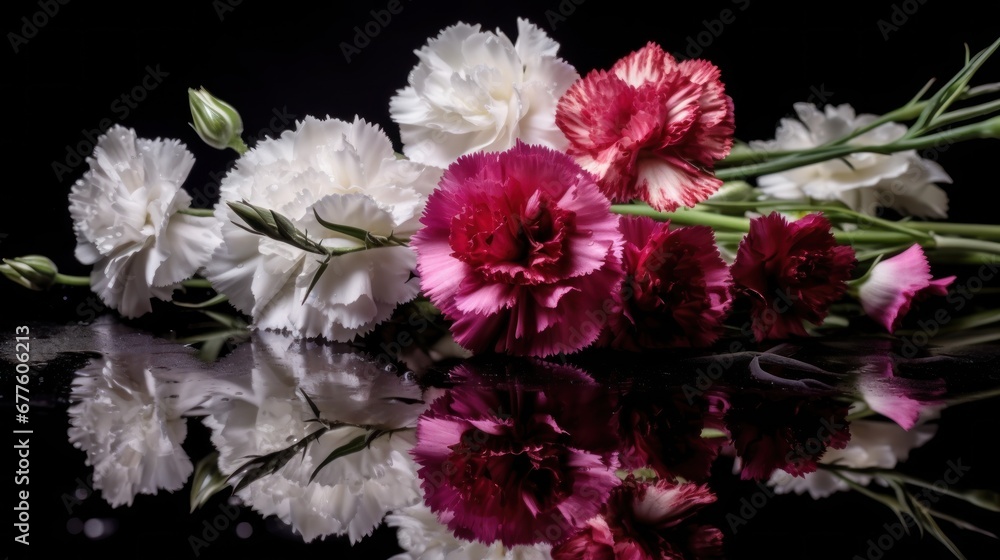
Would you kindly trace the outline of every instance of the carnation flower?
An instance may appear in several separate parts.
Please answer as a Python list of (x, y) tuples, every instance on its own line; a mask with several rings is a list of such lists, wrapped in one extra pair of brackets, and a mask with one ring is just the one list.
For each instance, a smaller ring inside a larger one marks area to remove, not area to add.
[(296, 227), (326, 247), (348, 248), (362, 246), (363, 241), (324, 228), (316, 219), (366, 230), (377, 235), (407, 237), (415, 231), (427, 196), (433, 189), (441, 171), (395, 157), (390, 140), (382, 130), (356, 117), (355, 122), (308, 117), (279, 138), (262, 141), (238, 160), (235, 167), (223, 180), (216, 216), (221, 222), (224, 241), (205, 270), (215, 289), (226, 294), (237, 309), (253, 316), (255, 326), (264, 329), (287, 330), (297, 336), (347, 341), (371, 331), (375, 325), (387, 319), (398, 304), (408, 301), (418, 294), (418, 282), (409, 280), (415, 267), (415, 253), (405, 246), (387, 246), (336, 256), (310, 293), (310, 283), (321, 264), (318, 256), (268, 237), (248, 233), (232, 222), (243, 223), (225, 203), (242, 201), (278, 212), (290, 220)]
[[(924, 217), (947, 218), (948, 195), (934, 183), (951, 183), (951, 178), (936, 162), (920, 157), (913, 149), (886, 155), (862, 152), (831, 160), (759, 177), (756, 181), (761, 192), (772, 198), (796, 200), (807, 199), (840, 201), (852, 209), (871, 215), (877, 215), (880, 207), (891, 208), (903, 214)], [(820, 146), (835, 141), (876, 120), (878, 116), (867, 114), (857, 115), (850, 105), (826, 106), (823, 112), (811, 103), (797, 103), (793, 106), (800, 120), (782, 119), (774, 140), (750, 142), (752, 148), (766, 151), (803, 150)], [(908, 129), (902, 124), (890, 122), (881, 125), (847, 142), (848, 145), (880, 145), (890, 143), (902, 137)]]
[(194, 468), (182, 446), (187, 433), (185, 416), (196, 413), (200, 406), (211, 400), (199, 362), (192, 352), (181, 352), (176, 345), (125, 329), (118, 324), (99, 321), (88, 328), (88, 336), (97, 341), (101, 355), (75, 374), (70, 395), (68, 441), (87, 454), (86, 464), (93, 467), (93, 485), (112, 507), (130, 506), (137, 494), (155, 494), (162, 490), (173, 491), (182, 489)]
[(418, 472), (427, 505), (458, 538), (490, 545), (497, 541), (508, 547), (540, 543), (554, 544), (566, 539), (598, 512), (613, 487), (620, 482), (616, 475), (615, 428), (608, 398), (597, 383), (576, 369), (535, 362), (506, 364), (515, 373), (487, 378), (462, 365), (452, 374), (457, 386), (435, 401), (418, 422), (416, 447), (411, 451), (420, 467)]
[(820, 325), (828, 313), (830, 305), (844, 294), (855, 263), (854, 250), (848, 246), (838, 246), (830, 230), (830, 222), (819, 214), (810, 214), (789, 224), (778, 212), (751, 220), (749, 232), (741, 242), (731, 272), (735, 285), (752, 299), (752, 327), (756, 339), (785, 338), (791, 335), (808, 336), (802, 321)]
[(502, 153), (482, 153), (464, 156), (447, 169), (438, 189), (430, 196), (422, 221), (426, 226), (413, 237), (423, 291), (450, 321), (456, 342), (474, 352), (489, 351), (538, 356), (578, 350), (594, 342), (602, 328), (580, 329), (591, 313), (600, 311), (621, 278), (622, 237), (617, 228), (618, 217), (610, 212), (610, 203), (595, 184), (595, 179), (564, 154), (543, 147), (520, 144)]
[(955, 276), (936, 279), (932, 279), (929, 263), (920, 246), (915, 244), (906, 250), (892, 257), (880, 261), (873, 266), (857, 289), (859, 298), (865, 313), (891, 333), (898, 327), (914, 302), (933, 295), (945, 296), (949, 285), (955, 280)]
[(73, 185), (69, 198), (77, 241), (75, 255), (81, 263), (94, 266), (91, 276), (92, 288), (106, 305), (118, 310), (124, 317), (136, 317), (151, 311), (151, 297), (169, 301), (180, 282), (192, 276), (208, 261), (219, 242), (218, 225), (211, 220), (177, 212), (189, 207), (192, 198), (181, 188), (195, 160), (180, 141), (138, 138), (134, 130), (115, 125), (98, 139), (93, 156), (87, 159), (90, 169)]
[(622, 485), (613, 490), (610, 498), (602, 510), (602, 515), (589, 520), (585, 528), (567, 541), (552, 550), (553, 560), (608, 560), (617, 559), (638, 560), (709, 559), (722, 557), (722, 533), (718, 528), (702, 524), (692, 519), (708, 504), (713, 503), (716, 499), (707, 486), (688, 483), (676, 485), (665, 480), (659, 480), (654, 483), (639, 482), (631, 474)]
[(842, 402), (834, 395), (815, 392), (794, 394), (772, 391), (746, 390), (730, 395), (731, 408), (726, 412), (725, 419), (736, 453), (741, 460), (741, 478), (762, 480), (771, 476), (774, 471), (780, 469), (794, 476), (801, 476), (816, 470), (818, 462), (827, 450), (844, 448), (851, 436), (847, 419), (849, 405)]
[(579, 76), (573, 67), (555, 56), (559, 46), (539, 28), (523, 19), (518, 19), (518, 36), (515, 44), (499, 30), (495, 33), (480, 30), (480, 26), (460, 23), (447, 28), (416, 53), (421, 62), (409, 73), (408, 86), (398, 91), (390, 103), (390, 115), (399, 124), (405, 155), (415, 161), (444, 168), (459, 157), (478, 151), (502, 151), (513, 147), (516, 139), (561, 150), (566, 146), (565, 137), (555, 125), (555, 108), (558, 99)]
[[(851, 423), (851, 437), (844, 449), (829, 449), (819, 462), (825, 464), (835, 464), (840, 467), (861, 469), (870, 468), (894, 469), (898, 463), (907, 460), (910, 451), (925, 444), (936, 434), (937, 424), (924, 424), (908, 431), (893, 422), (858, 420)], [(781, 470), (773, 472), (768, 482), (778, 494), (791, 493), (802, 494), (808, 492), (813, 499), (826, 497), (835, 492), (849, 490), (850, 486), (842, 479), (830, 471), (820, 470), (795, 477)], [(837, 473), (863, 486), (871, 483), (872, 477), (842, 470)]]
[(641, 198), (659, 211), (672, 211), (681, 206), (692, 206), (716, 192), (723, 182), (711, 173), (715, 162), (727, 156), (731, 148), (734, 129), (733, 103), (725, 93), (718, 68), (704, 60), (677, 61), (657, 44), (651, 43), (615, 63), (610, 71), (596, 70), (574, 84), (559, 101), (555, 121), (569, 141), (568, 152), (586, 169), (599, 177), (602, 190), (614, 201), (626, 202)]
[(626, 275), (621, 290), (615, 293), (616, 312), (611, 314), (609, 323), (614, 347), (636, 350), (647, 348), (710, 346), (721, 334), (731, 300), (730, 291), (732, 282), (728, 267), (715, 244), (713, 230), (704, 226), (681, 227), (670, 231), (668, 223), (659, 223), (647, 217), (623, 217), (619, 225), (624, 239), (623, 265)]
[(620, 460), (622, 468), (630, 470), (652, 468), (660, 478), (669, 480), (704, 481), (709, 478), (711, 467), (726, 439), (702, 436), (705, 429), (724, 430), (723, 415), (727, 402), (720, 392), (710, 390), (705, 393), (693, 394), (682, 387), (657, 390), (637, 389), (628, 390), (618, 398), (618, 411), (621, 443)]
[[(275, 472), (258, 479), (237, 493), (244, 503), (265, 516), (276, 516), (309, 541), (329, 535), (346, 535), (353, 543), (372, 533), (389, 511), (413, 505), (421, 500), (415, 466), (408, 453), (414, 443), (414, 430), (417, 417), (424, 408), (420, 389), (412, 380), (390, 373), (377, 361), (348, 349), (307, 341), (296, 341), (273, 333), (261, 332), (254, 337), (252, 356), (237, 353), (222, 367), (246, 373), (236, 378), (245, 388), (206, 416), (205, 423), (212, 431), (212, 442), (219, 453), (219, 470), (229, 476), (255, 457), (287, 449), (320, 428), (305, 395), (317, 406), (321, 420), (352, 424), (331, 429), (293, 456)], [(362, 449), (336, 459), (326, 465), (310, 480), (317, 467), (335, 450), (370, 432), (368, 427), (396, 431), (379, 436)]]
[(388, 526), (396, 528), (399, 544), (407, 552), (393, 557), (389, 560), (420, 560), (433, 558), (451, 560), (551, 560), (551, 546), (546, 543), (531, 545), (519, 545), (509, 548), (498, 542), (487, 544), (456, 538), (450, 530), (440, 522), (435, 514), (424, 503), (402, 509), (387, 516), (386, 521)]

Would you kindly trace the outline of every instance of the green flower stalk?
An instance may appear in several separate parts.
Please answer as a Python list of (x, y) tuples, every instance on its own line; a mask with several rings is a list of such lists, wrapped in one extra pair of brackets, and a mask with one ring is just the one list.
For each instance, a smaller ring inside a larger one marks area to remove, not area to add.
[(203, 88), (196, 90), (189, 88), (189, 103), (193, 121), (192, 126), (202, 140), (208, 145), (221, 150), (232, 148), (240, 154), (245, 153), (248, 149), (241, 137), (243, 130), (243, 123), (239, 114), (233, 106), (215, 97)]

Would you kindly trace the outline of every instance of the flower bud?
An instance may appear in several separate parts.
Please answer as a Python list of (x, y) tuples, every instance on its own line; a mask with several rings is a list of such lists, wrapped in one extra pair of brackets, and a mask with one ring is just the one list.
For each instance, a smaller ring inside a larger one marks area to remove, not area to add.
[(3, 259), (4, 264), (0, 265), (0, 272), (10, 280), (32, 290), (43, 290), (49, 288), (54, 282), (57, 271), (56, 265), (49, 258), (39, 255), (30, 255), (13, 259)]
[(203, 141), (207, 144), (218, 149), (232, 148), (240, 153), (246, 149), (241, 136), (243, 129), (243, 125), (241, 117), (234, 107), (215, 97), (203, 88), (196, 90), (189, 88), (189, 103), (193, 121), (192, 126)]

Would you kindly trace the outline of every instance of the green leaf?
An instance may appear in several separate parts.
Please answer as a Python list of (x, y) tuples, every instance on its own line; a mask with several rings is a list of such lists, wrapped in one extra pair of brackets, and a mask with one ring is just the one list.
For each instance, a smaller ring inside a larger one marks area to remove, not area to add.
[(224, 294), (219, 294), (214, 297), (203, 302), (197, 303), (188, 303), (175, 301), (173, 302), (176, 306), (193, 309), (200, 309), (210, 307), (228, 301), (228, 297)]
[(240, 467), (227, 478), (227, 483), (231, 483), (233, 479), (240, 478), (239, 482), (234, 489), (234, 493), (237, 493), (259, 479), (275, 473), (291, 460), (300, 449), (304, 453), (307, 446), (329, 430), (323, 426), (287, 448), (267, 454), (263, 456), (255, 457)]
[(346, 444), (343, 445), (334, 450), (319, 464), (310, 477), (309, 482), (313, 481), (320, 471), (324, 467), (331, 462), (341, 457), (360, 451), (369, 446), (372, 441), (385, 432), (381, 430), (373, 430), (367, 434), (363, 434), (356, 437)]
[(359, 228), (329, 222), (320, 217), (315, 208), (313, 208), (314, 216), (321, 225), (329, 230), (349, 236), (364, 242), (367, 242), (374, 237), (369, 231)]
[(332, 255), (329, 255), (321, 262), (319, 267), (313, 276), (301, 303), (304, 304), (306, 300), (318, 282), (322, 275), (328, 267)]
[(997, 39), (994, 43), (970, 59), (964, 67), (932, 97), (906, 136), (912, 137), (920, 134), (929, 128), (933, 128), (935, 119), (966, 92), (967, 85), (978, 70), (1000, 45), (1000, 39)]
[(190, 509), (192, 513), (203, 505), (214, 495), (227, 486), (227, 477), (218, 470), (218, 464), (219, 452), (214, 452), (199, 461), (196, 466), (192, 480), (192, 488), (190, 498)]

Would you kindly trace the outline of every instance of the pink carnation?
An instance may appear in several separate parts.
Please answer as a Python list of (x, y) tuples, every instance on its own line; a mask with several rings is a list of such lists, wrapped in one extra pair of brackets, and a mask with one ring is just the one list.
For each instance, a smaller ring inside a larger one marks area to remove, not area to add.
[(831, 304), (842, 297), (855, 264), (855, 253), (851, 247), (837, 245), (828, 220), (819, 214), (810, 214), (789, 224), (778, 212), (751, 220), (749, 232), (740, 244), (731, 272), (735, 285), (752, 298), (752, 328), (757, 341), (773, 338), (786, 338), (790, 335), (808, 336), (802, 321), (820, 325), (828, 314)]
[(611, 495), (600, 516), (590, 520), (584, 528), (570, 539), (552, 550), (553, 560), (702, 560), (722, 557), (722, 533), (718, 528), (698, 523), (692, 518), (716, 499), (707, 486), (687, 483), (677, 485), (662, 479), (654, 483), (640, 483), (630, 475)]
[(596, 514), (620, 480), (615, 473), (618, 466), (615, 432), (616, 426), (607, 393), (596, 382), (575, 368), (538, 362), (503, 363), (511, 372), (485, 376), (467, 366), (460, 366), (451, 375), (457, 386), (435, 401), (418, 421), (416, 446), (411, 452), (420, 467), (418, 472), (427, 505), (458, 538), (490, 544), (499, 541), (505, 546), (539, 543), (556, 544), (568, 538)]
[(446, 170), (437, 190), (429, 198), (422, 220), (425, 226), (413, 238), (422, 290), (453, 324), (452, 332), (457, 343), (474, 352), (491, 351), (537, 356), (576, 351), (594, 342), (601, 328), (579, 329), (591, 313), (601, 308), (620, 281), (622, 243), (617, 216), (610, 212), (610, 203), (597, 187), (596, 180), (566, 155), (551, 149), (518, 143), (513, 149), (497, 153), (477, 153), (460, 158)]
[(627, 217), (622, 219), (620, 226), (624, 239), (623, 263), (626, 277), (616, 298), (618, 312), (611, 315), (612, 346), (633, 350), (672, 347), (703, 347), (711, 345), (721, 334), (731, 300), (731, 279), (728, 267), (715, 244), (712, 228), (702, 226), (683, 227), (671, 230), (668, 223), (660, 223), (645, 217)]
[(858, 289), (859, 298), (866, 314), (884, 327), (891, 333), (898, 327), (914, 302), (933, 295), (947, 296), (947, 288), (955, 279), (955, 275), (939, 279), (932, 279), (929, 263), (920, 246), (915, 244), (896, 256), (878, 262), (870, 271), (866, 279)]
[(586, 169), (599, 176), (602, 189), (612, 200), (626, 202), (638, 197), (660, 211), (672, 211), (681, 206), (692, 206), (716, 192), (722, 183), (712, 172), (715, 162), (727, 156), (732, 146), (734, 127), (733, 103), (725, 93), (718, 68), (705, 60), (677, 61), (656, 44), (651, 43), (615, 63), (610, 71), (596, 70), (574, 84), (558, 102), (555, 122), (570, 142), (568, 152)]

